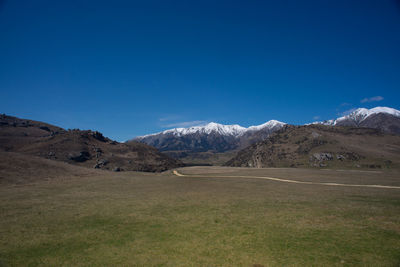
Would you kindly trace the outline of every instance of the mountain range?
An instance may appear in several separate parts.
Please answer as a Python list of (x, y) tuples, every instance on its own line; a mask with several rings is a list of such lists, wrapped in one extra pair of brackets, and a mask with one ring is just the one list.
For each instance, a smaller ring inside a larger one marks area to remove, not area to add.
[[(275, 120), (271, 120), (261, 125), (253, 126), (246, 128), (239, 125), (225, 125), (212, 122), (205, 125), (186, 128), (177, 128), (164, 131), (159, 133), (142, 136), (127, 142), (129, 143), (138, 141), (153, 146), (172, 157), (183, 160), (186, 163), (210, 163), (210, 159), (214, 163), (220, 163), (224, 162), (233, 155), (233, 152), (246, 147), (251, 144), (265, 139), (272, 133), (284, 127), (286, 124)], [(225, 155), (220, 159), (214, 159), (219, 155)]]
[[(233, 156), (240, 150), (268, 138), (271, 134), (288, 126), (289, 124), (275, 120), (271, 120), (263, 124), (257, 126), (243, 127), (239, 125), (225, 125), (212, 122), (206, 125), (186, 128), (176, 128), (153, 134), (137, 137), (127, 143), (136, 141), (148, 144), (173, 157), (181, 160), (187, 163), (200, 163), (219, 164)], [(400, 111), (392, 108), (384, 107), (377, 107), (371, 109), (361, 108), (354, 110), (350, 114), (335, 119), (319, 122), (313, 122), (312, 125), (341, 126), (361, 127), (377, 129), (383, 132), (391, 134), (400, 134)]]

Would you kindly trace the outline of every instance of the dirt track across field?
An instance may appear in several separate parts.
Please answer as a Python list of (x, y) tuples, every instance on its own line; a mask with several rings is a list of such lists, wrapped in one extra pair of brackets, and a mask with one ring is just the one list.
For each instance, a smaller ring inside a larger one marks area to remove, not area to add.
[(262, 179), (275, 181), (288, 183), (305, 184), (314, 185), (335, 186), (356, 187), (378, 188), (391, 189), (400, 189), (400, 186), (377, 185), (370, 185), (353, 184), (331, 183), (315, 182), (301, 181), (291, 180), (279, 178), (260, 176), (245, 176), (239, 175), (235, 176), (231, 175), (221, 175), (223, 176), (217, 175), (208, 176), (194, 175), (188, 175), (179, 173), (177, 170), (173, 170), (173, 174), (177, 176), (184, 177), (202, 177), (223, 178), (241, 178), (258, 179)]

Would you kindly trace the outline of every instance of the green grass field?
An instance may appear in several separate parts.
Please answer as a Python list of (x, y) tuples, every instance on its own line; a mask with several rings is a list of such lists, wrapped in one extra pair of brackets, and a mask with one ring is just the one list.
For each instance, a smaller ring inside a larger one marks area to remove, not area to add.
[(242, 169), (234, 168), (195, 167), (180, 169), (181, 174), (202, 174), (199, 178), (174, 176), (171, 172), (160, 174), (99, 172), (85, 177), (68, 177), (22, 185), (1, 185), (0, 190), (0, 265), (9, 266), (253, 266), (257, 264), (264, 266), (400, 266), (400, 189), (384, 189), (292, 184), (258, 179), (234, 178), (213, 178), (212, 175), (261, 175), (307, 181), (331, 181), (358, 184), (400, 185), (400, 173), (396, 171), (362, 172), (350, 171), (287, 169)]

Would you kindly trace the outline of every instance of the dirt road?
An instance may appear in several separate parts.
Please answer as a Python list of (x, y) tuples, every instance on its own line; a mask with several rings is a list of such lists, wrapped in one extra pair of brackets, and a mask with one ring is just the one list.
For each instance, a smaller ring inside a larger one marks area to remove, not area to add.
[(198, 177), (198, 178), (202, 177), (223, 178), (239, 178), (260, 179), (269, 180), (288, 183), (303, 184), (315, 185), (334, 186), (356, 187), (378, 188), (391, 189), (400, 189), (400, 186), (375, 185), (369, 185), (353, 184), (331, 183), (314, 182), (300, 181), (277, 178), (260, 176), (245, 176), (239, 175), (241, 176), (225, 175), (221, 176), (217, 175), (210, 176), (192, 175), (187, 175), (179, 173), (176, 169), (173, 172), (174, 175), (182, 177)]

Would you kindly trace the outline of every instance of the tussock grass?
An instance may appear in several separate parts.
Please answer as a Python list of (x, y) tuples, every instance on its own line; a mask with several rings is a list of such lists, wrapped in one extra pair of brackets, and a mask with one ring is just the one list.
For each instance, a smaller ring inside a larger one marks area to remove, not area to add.
[[(231, 266), (252, 266), (256, 264), (268, 266), (398, 266), (400, 262), (400, 191), (387, 189), (343, 188), (280, 183), (271, 181), (244, 179), (213, 179), (212, 174), (219, 171), (242, 174), (247, 169), (188, 168), (186, 173), (204, 170), (204, 179), (175, 177), (171, 174), (111, 173), (95, 174), (91, 177), (66, 179), (15, 186), (1, 186), (0, 191), (0, 261), (7, 266)], [(384, 182), (386, 177), (390, 184), (395, 184), (396, 173), (362, 173), (327, 171), (287, 170), (272, 169), (268, 170), (257, 170), (258, 174), (294, 176), (298, 173), (299, 179), (344, 179), (360, 181), (364, 176)]]

